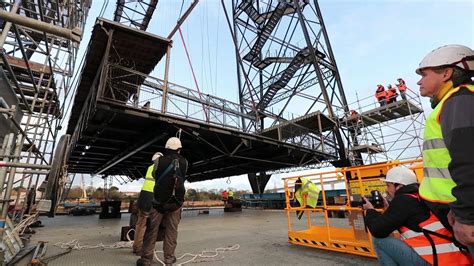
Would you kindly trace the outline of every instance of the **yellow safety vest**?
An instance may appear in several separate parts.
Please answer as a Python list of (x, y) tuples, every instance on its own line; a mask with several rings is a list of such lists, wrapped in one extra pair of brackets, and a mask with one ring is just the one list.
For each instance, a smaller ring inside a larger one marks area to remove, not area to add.
[(147, 171), (143, 185), (142, 190), (143, 191), (153, 192), (154, 190), (155, 183), (155, 179), (153, 178), (154, 164), (153, 164), (148, 167)]
[[(302, 207), (308, 206), (311, 207), (316, 207), (320, 191), (318, 187), (308, 179), (304, 178), (299, 178), (302, 182), (302, 186), (295, 192), (295, 197)], [(306, 205), (304, 205), (304, 198), (306, 195)]]
[(234, 192), (233, 191), (229, 191), (228, 193), (228, 197), (233, 197), (234, 196)]
[(456, 185), (451, 176), (448, 167), (451, 161), (451, 158), (448, 150), (446, 147), (442, 133), (440, 122), (440, 115), (444, 104), (447, 99), (462, 88), (467, 88), (474, 94), (474, 85), (463, 86), (457, 87), (449, 91), (438, 104), (428, 118), (426, 122), (424, 133), (423, 154), (424, 176), (419, 188), (419, 193), (422, 198), (432, 202), (449, 203), (454, 201), (457, 199), (452, 195), (451, 191)]

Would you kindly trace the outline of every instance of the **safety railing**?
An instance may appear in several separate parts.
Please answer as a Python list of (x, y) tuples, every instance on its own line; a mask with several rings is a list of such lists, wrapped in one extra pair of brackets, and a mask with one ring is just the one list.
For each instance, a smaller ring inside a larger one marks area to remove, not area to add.
[[(246, 125), (257, 122), (257, 116), (244, 112), (249, 108), (240, 104), (218, 97), (187, 88), (183, 86), (162, 80), (116, 64), (109, 64), (104, 66), (105, 80), (103, 87), (99, 88), (100, 94), (99, 98), (144, 111), (167, 114), (187, 119), (236, 130), (247, 131)], [(310, 132), (298, 125), (294, 125), (289, 132), (283, 133), (289, 137), (279, 139), (285, 142), (309, 148), (336, 156), (336, 150), (333, 138), (330, 133), (320, 136)], [(290, 120), (293, 114), (287, 113), (283, 119)]]

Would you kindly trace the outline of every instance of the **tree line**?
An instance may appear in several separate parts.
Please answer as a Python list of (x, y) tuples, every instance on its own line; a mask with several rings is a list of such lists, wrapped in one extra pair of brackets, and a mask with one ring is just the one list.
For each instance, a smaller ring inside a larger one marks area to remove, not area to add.
[[(190, 201), (198, 201), (217, 200), (221, 200), (221, 194), (225, 189), (191, 189), (193, 188), (187, 190), (185, 196), (185, 200)], [(122, 192), (120, 192), (118, 187), (112, 186), (108, 192), (108, 199), (118, 200), (125, 199), (132, 200), (130, 199), (136, 200), (138, 197), (138, 192), (135, 196), (127, 195)], [(101, 200), (105, 198), (105, 193), (106, 193), (102, 187), (95, 188), (91, 186), (86, 188), (88, 198), (96, 199)], [(75, 186), (70, 189), (68, 194), (66, 198), (68, 200), (76, 200), (82, 197), (82, 190), (79, 186)], [(234, 193), (234, 198), (240, 198), (244, 194), (248, 194), (252, 192), (247, 190), (243, 190), (231, 189)]]

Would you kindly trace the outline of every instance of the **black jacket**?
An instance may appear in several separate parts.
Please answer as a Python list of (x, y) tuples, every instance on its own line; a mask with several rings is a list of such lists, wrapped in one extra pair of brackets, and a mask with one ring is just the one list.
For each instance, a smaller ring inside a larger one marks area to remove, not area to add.
[(176, 174), (179, 178), (178, 182), (178, 186), (175, 192), (175, 196), (179, 201), (183, 202), (184, 200), (185, 189), (184, 184), (188, 163), (186, 159), (175, 151), (167, 149), (164, 156), (160, 157), (158, 163), (158, 167), (155, 167), (154, 173), (155, 181), (154, 194), (154, 198), (157, 202), (164, 203), (171, 197), (175, 185), (174, 172), (174, 168), (166, 174), (167, 175), (162, 176), (170, 164), (177, 158), (178, 164), (178, 169), (176, 170)]
[(394, 197), (386, 211), (382, 214), (372, 209), (367, 210), (364, 220), (367, 227), (373, 236), (379, 238), (384, 238), (394, 231), (398, 229), (402, 226), (405, 226), (412, 229), (417, 227), (419, 223), (429, 218), (429, 209), (417, 199), (407, 195), (409, 194), (418, 193), (418, 184), (412, 184), (400, 188), (396, 192)]
[(451, 211), (453, 211), (457, 221), (464, 224), (474, 224), (474, 127), (474, 94), (466, 89), (460, 89), (457, 93), (453, 94), (444, 104), (440, 116), (440, 120), (444, 141), (451, 157), (451, 161), (449, 165), (449, 170), (453, 180), (457, 184), (452, 190), (452, 194), (457, 200), (450, 204)]

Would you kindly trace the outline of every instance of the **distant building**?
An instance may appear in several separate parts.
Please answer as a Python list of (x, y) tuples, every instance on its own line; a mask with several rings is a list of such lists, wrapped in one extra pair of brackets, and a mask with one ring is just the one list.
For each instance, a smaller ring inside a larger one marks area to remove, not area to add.
[(127, 196), (134, 197), (138, 197), (139, 193), (140, 192), (120, 192), (124, 195), (123, 196), (129, 197)]

